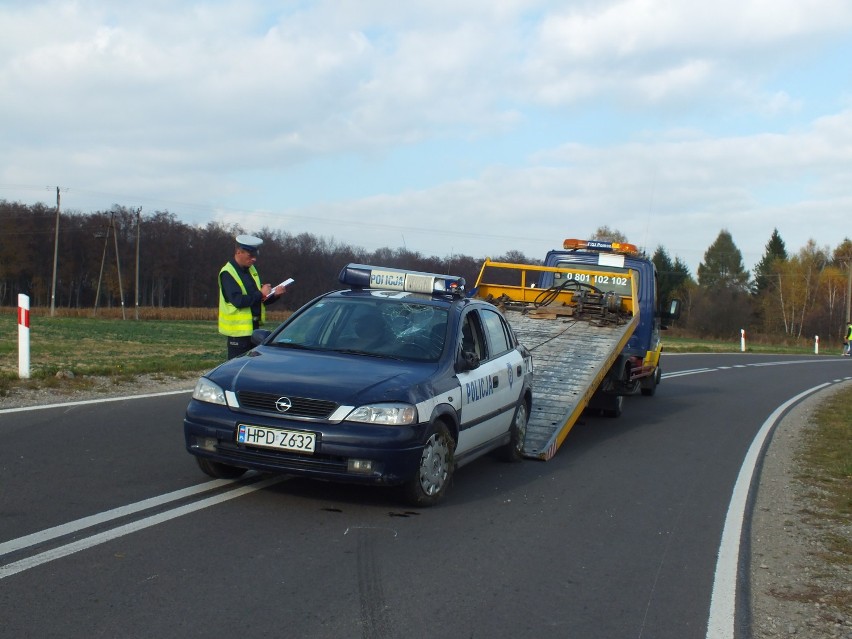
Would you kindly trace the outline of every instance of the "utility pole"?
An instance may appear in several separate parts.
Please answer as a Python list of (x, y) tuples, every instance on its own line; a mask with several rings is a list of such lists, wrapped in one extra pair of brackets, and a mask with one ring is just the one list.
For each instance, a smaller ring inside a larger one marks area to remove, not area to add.
[(848, 273), (846, 299), (846, 323), (852, 322), (852, 258), (847, 263), (847, 269)]
[(116, 266), (119, 289), (120, 302), (122, 314), (122, 319), (126, 321), (125, 308), (125, 304), (123, 294), (123, 290), (120, 267), (119, 252), (119, 248), (117, 234), (117, 228), (114, 221), (114, 213), (111, 218), (111, 225), (113, 225), (113, 234), (116, 256)]
[(141, 207), (138, 207), (136, 213), (136, 258), (135, 281), (135, 319), (139, 321), (139, 272), (140, 250), (140, 223)]
[(60, 187), (56, 186), (56, 210), (55, 233), (55, 242), (53, 264), (52, 286), (51, 293), (51, 305), (50, 312), (52, 318), (55, 314), (55, 305), (56, 289), (57, 273), (58, 251), (59, 228), (60, 216)]
[(112, 216), (110, 222), (107, 228), (103, 253), (95, 300), (93, 315), (96, 315), (98, 307), (101, 286), (105, 263), (108, 244), (109, 234), (112, 228)]

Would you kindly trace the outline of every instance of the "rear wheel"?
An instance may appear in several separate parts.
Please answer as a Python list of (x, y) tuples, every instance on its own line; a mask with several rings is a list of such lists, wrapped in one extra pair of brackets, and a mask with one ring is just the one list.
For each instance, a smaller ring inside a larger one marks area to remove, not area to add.
[(644, 396), (652, 396), (656, 393), (656, 388), (659, 383), (661, 376), (661, 370), (659, 366), (655, 370), (654, 374), (641, 380), (640, 384), (641, 394)]
[(620, 395), (616, 395), (611, 397), (607, 403), (606, 407), (602, 409), (602, 414), (607, 417), (614, 418), (619, 417), (622, 413), (623, 408), (624, 396)]
[(247, 469), (232, 466), (196, 456), (196, 460), (201, 470), (210, 477), (224, 479), (234, 479), (243, 475)]
[(515, 462), (523, 460), (523, 450), (528, 421), (528, 411), (526, 402), (522, 399), (516, 408), (510, 429), (510, 442), (498, 450), (500, 458), (508, 462)]
[(454, 469), (453, 456), (455, 444), (446, 426), (441, 423), (437, 423), (433, 427), (422, 451), (416, 475), (410, 481), (403, 486), (406, 501), (414, 506), (433, 506), (442, 498), (450, 484)]

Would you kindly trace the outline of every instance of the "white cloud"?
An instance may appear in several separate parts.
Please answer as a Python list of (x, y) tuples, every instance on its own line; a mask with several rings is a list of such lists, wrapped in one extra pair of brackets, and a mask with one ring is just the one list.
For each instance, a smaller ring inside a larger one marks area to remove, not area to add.
[[(820, 233), (819, 242), (833, 242), (849, 208), (852, 129), (845, 69), (838, 58), (821, 58), (828, 42), (842, 47), (852, 29), (852, 4), (844, 0), (721, 0), (714, 2), (655, 0), (560, 2), (515, 0), (314, 2), (269, 3), (259, 2), (73, 2), (57, 0), (0, 4), (0, 138), (0, 198), (29, 200), (44, 184), (59, 184), (95, 207), (136, 204), (260, 226), (286, 222), (290, 229), (346, 235), (345, 239), (373, 248), (400, 242), (428, 254), (450, 250), (495, 255), (515, 248), (536, 256), (568, 235), (587, 235), (606, 223), (652, 249), (661, 243), (695, 267), (721, 228), (730, 228), (736, 242), (749, 245), (747, 267), (757, 260), (774, 226), (791, 246), (805, 242), (805, 233)], [(279, 183), (307, 165), (325, 177), (302, 206), (295, 206)], [(819, 95), (784, 74), (811, 64), (823, 72)], [(339, 186), (362, 177), (378, 187), (350, 196)], [(402, 170), (443, 175), (439, 181), (398, 180)], [(396, 166), (401, 149), (416, 157), (403, 166)], [(454, 172), (434, 170), (442, 162), (464, 167)], [(339, 175), (341, 164), (356, 175)]]

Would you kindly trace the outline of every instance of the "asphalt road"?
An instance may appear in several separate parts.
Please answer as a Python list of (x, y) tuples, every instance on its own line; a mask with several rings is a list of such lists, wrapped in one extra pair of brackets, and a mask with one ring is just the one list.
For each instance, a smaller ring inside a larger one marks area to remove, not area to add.
[[(235, 482), (207, 480), (183, 448), (182, 417), (189, 394), (0, 413), (0, 637), (175, 637), (438, 638), (548, 637), (590, 639), (706, 639), (712, 600), (720, 589), (716, 562), (734, 487), (752, 442), (775, 410), (803, 392), (852, 376), (852, 363), (841, 358), (737, 355), (666, 356), (664, 380), (654, 397), (630, 396), (619, 419), (584, 416), (552, 461), (506, 464), (488, 457), (460, 469), (445, 502), (435, 509), (412, 510), (402, 505), (394, 491), (257, 475)], [(747, 636), (748, 612), (738, 608), (733, 623), (737, 637)]]

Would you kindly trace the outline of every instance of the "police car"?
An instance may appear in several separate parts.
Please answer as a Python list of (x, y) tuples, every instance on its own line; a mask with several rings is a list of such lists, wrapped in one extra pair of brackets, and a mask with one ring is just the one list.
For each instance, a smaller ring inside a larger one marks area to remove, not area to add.
[(465, 296), (463, 278), (349, 263), (338, 278), (348, 289), (326, 293), (303, 306), (273, 332), (258, 329), (251, 338), (257, 346), (243, 356), (229, 360), (199, 379), (186, 412), (184, 424), (186, 447), (207, 475), (234, 479), (250, 469), (338, 481), (402, 486), (407, 502), (420, 506), (434, 505), (445, 493), (456, 468), (494, 449), (508, 460), (520, 459), (532, 397), (532, 360), (496, 306)]

